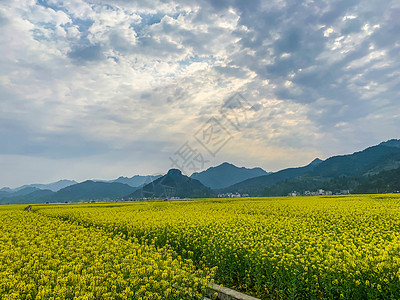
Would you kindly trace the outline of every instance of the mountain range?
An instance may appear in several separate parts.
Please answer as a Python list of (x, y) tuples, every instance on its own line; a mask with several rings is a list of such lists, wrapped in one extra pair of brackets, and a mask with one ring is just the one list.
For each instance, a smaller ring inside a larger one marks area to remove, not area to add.
[(308, 190), (323, 189), (338, 192), (342, 190), (349, 190), (354, 193), (393, 192), (400, 190), (400, 140), (393, 139), (351, 154), (334, 156), (324, 160), (317, 158), (307, 165), (300, 167), (284, 169), (271, 174), (260, 168), (252, 168), (238, 167), (226, 162), (220, 165), (198, 173), (193, 173), (190, 177), (183, 175), (178, 169), (170, 169), (166, 175), (122, 177), (110, 181), (88, 180), (80, 183), (70, 180), (62, 180), (48, 184), (37, 184), (25, 185), (14, 189), (6, 188), (0, 189), (0, 204), (14, 203), (77, 202), (89, 201), (130, 200), (142, 198), (199, 198), (214, 197), (220, 194), (247, 194), (251, 196), (277, 196), (286, 195), (293, 190), (302, 193)]
[[(400, 166), (400, 140), (391, 140), (352, 154), (335, 156), (323, 161), (317, 159), (308, 165), (304, 167), (282, 170), (270, 175), (253, 178), (231, 186), (220, 191), (225, 193), (230, 192), (246, 193), (252, 196), (276, 196), (286, 195), (291, 191), (295, 191), (303, 193), (307, 190), (324, 189), (336, 192), (343, 190), (349, 190), (355, 192), (360, 192), (364, 191), (356, 188), (370, 179), (368, 178), (374, 175), (378, 176), (382, 172), (399, 168)], [(392, 190), (397, 191), (400, 187)]]
[(153, 182), (146, 185), (142, 188), (137, 190), (130, 195), (126, 197), (127, 199), (146, 198), (203, 198), (215, 196), (215, 192), (211, 189), (202, 184), (200, 181), (187, 176), (183, 175), (181, 171), (177, 169), (170, 169), (167, 174), (159, 178)]
[[(12, 189), (8, 187), (4, 187), (0, 189), (0, 197), (3, 192), (10, 193), (14, 193), (29, 187), (30, 188), (34, 188), (44, 190), (50, 190), (56, 192), (64, 188), (79, 183), (75, 181), (63, 179), (58, 181), (47, 184), (35, 184), (23, 185), (19, 187)], [(126, 184), (132, 187), (139, 187), (143, 185), (147, 184), (161, 177), (163, 175), (149, 175), (147, 176), (135, 175), (131, 177), (127, 177), (121, 176), (119, 178), (112, 180), (92, 180), (96, 182), (115, 183), (121, 183)]]
[(80, 183), (69, 186), (56, 192), (57, 193), (50, 194), (40, 200), (47, 202), (74, 202), (91, 201), (98, 200), (102, 201), (118, 199), (126, 195), (131, 193), (137, 189), (126, 184), (120, 183), (112, 183), (96, 182), (89, 180)]
[(252, 195), (259, 195), (261, 189), (271, 186), (277, 183), (282, 181), (300, 176), (312, 170), (317, 166), (322, 163), (322, 160), (316, 158), (309, 164), (305, 166), (301, 167), (293, 168), (289, 168), (270, 174), (252, 178), (243, 181), (221, 190), (219, 191), (224, 193), (231, 192), (237, 192)]
[(139, 187), (146, 184), (150, 183), (155, 180), (161, 177), (163, 175), (156, 175), (154, 176), (150, 175), (146, 176), (136, 175), (135, 176), (128, 178), (130, 177), (122, 177), (122, 176), (112, 182), (119, 183), (121, 183), (126, 184), (133, 187)]
[(132, 187), (139, 187), (147, 184), (161, 177), (163, 175), (151, 175), (143, 176), (139, 175), (135, 175), (131, 177), (127, 177), (121, 176), (119, 178), (112, 180), (92, 180), (96, 182), (117, 183), (121, 183), (126, 184)]
[(34, 188), (44, 190), (50, 190), (54, 192), (56, 192), (61, 189), (74, 184), (77, 184), (77, 182), (73, 180), (67, 180), (63, 179), (65, 180), (59, 180), (59, 181), (47, 184), (33, 184), (25, 185), (12, 189), (5, 187), (1, 189), (0, 188), (0, 192), (8, 192), (10, 193), (17, 192), (26, 188)]
[(227, 187), (248, 179), (265, 175), (272, 174), (260, 168), (254, 168), (250, 169), (243, 167), (238, 167), (230, 163), (224, 162), (218, 166), (209, 168), (202, 172), (194, 173), (190, 176), (192, 179), (196, 179), (206, 186), (213, 189), (219, 189)]

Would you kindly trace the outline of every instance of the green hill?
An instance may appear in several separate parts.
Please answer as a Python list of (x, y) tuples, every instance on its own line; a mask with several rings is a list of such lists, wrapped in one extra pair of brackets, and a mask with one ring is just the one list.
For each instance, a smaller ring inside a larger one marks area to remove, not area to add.
[(213, 189), (217, 189), (224, 188), (248, 179), (269, 174), (269, 173), (260, 168), (252, 168), (238, 167), (232, 164), (226, 162), (222, 164), (215, 167), (211, 167), (206, 170), (202, 172), (192, 174), (190, 178), (199, 180), (204, 185)]
[(351, 176), (368, 174), (375, 169), (375, 172), (379, 172), (383, 169), (388, 166), (387, 162), (395, 160), (400, 162), (400, 148), (388, 146), (381, 144), (376, 146), (370, 147), (362, 151), (347, 155), (335, 156), (326, 160), (315, 168), (308, 176), (317, 176), (329, 178), (344, 176)]
[(46, 197), (40, 198), (41, 202), (76, 202), (96, 200), (115, 200), (120, 198), (135, 191), (137, 189), (128, 185), (120, 183), (112, 183), (96, 182), (89, 180), (84, 182), (69, 186), (58, 191)]
[(54, 193), (50, 190), (43, 190), (29, 187), (18, 192), (14, 193), (8, 193), (8, 195), (4, 195), (0, 196), (0, 204), (23, 204), (42, 203), (41, 199), (48, 196), (53, 194)]
[(362, 183), (351, 192), (355, 193), (360, 193), (364, 194), (375, 193), (391, 193), (400, 191), (400, 168), (395, 169), (387, 171), (383, 171), (380, 173), (369, 177), (368, 180)]
[(242, 194), (250, 194), (251, 196), (255, 196), (262, 195), (264, 189), (280, 182), (293, 178), (298, 177), (306, 173), (311, 171), (320, 164), (323, 162), (317, 158), (307, 165), (303, 167), (285, 169), (271, 174), (248, 179), (242, 182), (236, 184), (224, 189), (218, 191), (222, 193), (233, 192), (238, 192)]
[(173, 197), (182, 198), (195, 198), (210, 197), (214, 195), (214, 192), (209, 188), (205, 186), (199, 181), (186, 176), (182, 174), (180, 170), (174, 169), (170, 169), (167, 174), (150, 183), (141, 188), (124, 198), (128, 199), (133, 198), (133, 199), (144, 198), (169, 198)]

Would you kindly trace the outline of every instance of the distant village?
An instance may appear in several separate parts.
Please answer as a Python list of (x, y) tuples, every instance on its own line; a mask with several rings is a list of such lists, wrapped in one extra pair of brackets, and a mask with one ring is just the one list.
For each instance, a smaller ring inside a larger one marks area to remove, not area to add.
[[(289, 197), (304, 196), (314, 196), (333, 195), (346, 195), (350, 194), (350, 190), (341, 190), (340, 192), (334, 193), (331, 191), (326, 191), (322, 189), (319, 189), (315, 191), (311, 191), (307, 190), (302, 193), (295, 191), (290, 192), (287, 196)], [(218, 198), (238, 198), (249, 197), (249, 194), (241, 194), (237, 192), (235, 193), (226, 193), (218, 194)]]
[(350, 191), (348, 190), (341, 190), (341, 191), (337, 193), (333, 193), (332, 191), (326, 191), (322, 189), (318, 189), (317, 191), (312, 191), (306, 190), (302, 195), (301, 193), (296, 191), (290, 192), (287, 196), (291, 197), (300, 196), (314, 196), (331, 195), (346, 195), (350, 194)]
[(226, 193), (218, 194), (218, 198), (236, 198), (249, 197), (249, 194), (242, 194), (241, 196), (241, 194), (237, 192), (235, 193)]

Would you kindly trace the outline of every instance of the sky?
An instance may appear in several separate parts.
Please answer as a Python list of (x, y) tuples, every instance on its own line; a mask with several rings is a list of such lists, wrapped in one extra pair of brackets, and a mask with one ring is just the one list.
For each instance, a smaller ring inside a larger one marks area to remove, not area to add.
[(324, 159), (334, 155), (355, 152), (389, 139), (400, 137), (400, 2), (367, 0), (291, 1), (258, 1), (202, 0), (197, 1), (133, 0), (95, 1), (73, 0), (0, 0), (0, 185), (13, 187), (31, 183), (46, 183), (65, 178), (80, 181), (96, 178), (108, 179), (139, 174), (146, 175), (163, 173), (172, 167), (178, 167), (188, 174), (227, 161), (239, 166), (261, 167), (268, 171), (307, 164), (317, 157)]

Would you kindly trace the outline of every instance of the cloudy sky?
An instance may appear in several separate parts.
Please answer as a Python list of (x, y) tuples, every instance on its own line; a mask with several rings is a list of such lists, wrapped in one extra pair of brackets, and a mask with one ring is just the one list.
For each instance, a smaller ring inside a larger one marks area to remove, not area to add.
[(94, 178), (110, 179), (121, 175), (152, 174), (165, 171), (175, 163), (202, 163), (204, 168), (228, 161), (241, 166), (259, 166), (269, 171), (306, 164), (316, 157), (324, 159), (332, 155), (350, 153), (391, 138), (400, 138), (400, 2), (371, 0), (313, 1), (253, 1), (207, 0), (197, 1), (133, 0), (97, 1), (71, 0), (0, 0), (0, 186), (15, 186), (27, 183), (45, 183), (64, 178), (79, 180)]

